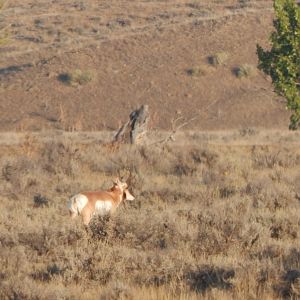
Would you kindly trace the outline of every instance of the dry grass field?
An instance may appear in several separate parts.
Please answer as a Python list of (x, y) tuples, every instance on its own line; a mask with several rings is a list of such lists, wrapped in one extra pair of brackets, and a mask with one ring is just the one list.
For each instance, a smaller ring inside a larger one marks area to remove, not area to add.
[[(61, 132), (5, 134), (1, 134), (0, 183), (0, 299), (274, 299), (281, 298), (296, 299), (300, 294), (300, 220), (300, 161), (299, 132), (245, 130), (214, 133), (179, 133), (176, 142), (143, 146), (122, 145), (113, 147), (106, 143), (110, 135), (97, 133), (65, 133)], [(66, 202), (71, 195), (80, 191), (110, 187), (112, 179), (119, 174), (127, 176), (129, 169), (132, 173), (131, 191), (137, 199), (120, 207), (110, 219), (95, 219), (89, 229), (84, 228), (81, 221), (69, 219)]]
[[(181, 299), (300, 299), (300, 133), (286, 131), (290, 117), (284, 106), (284, 100), (273, 92), (270, 80), (257, 69), (256, 43), (267, 47), (273, 19), (272, 0), (266, 0), (22, 0), (0, 0), (0, 161), (0, 300), (48, 300)], [(130, 190), (137, 200), (123, 204), (111, 218), (95, 218), (89, 227), (85, 228), (80, 219), (70, 220), (66, 204), (70, 196), (82, 191), (109, 188), (114, 178), (120, 174), (126, 176), (132, 174)], [(111, 144), (112, 135), (128, 118), (129, 112), (147, 103), (150, 109), (150, 131), (143, 145)], [(176, 140), (165, 142), (174, 120), (187, 121), (194, 120), (175, 134)]]

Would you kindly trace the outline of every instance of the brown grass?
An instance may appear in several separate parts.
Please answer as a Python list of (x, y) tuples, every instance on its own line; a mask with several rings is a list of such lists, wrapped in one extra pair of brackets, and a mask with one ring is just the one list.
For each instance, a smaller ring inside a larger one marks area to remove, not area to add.
[[(121, 145), (112, 152), (108, 147), (92, 139), (88, 143), (72, 142), (67, 139), (56, 140), (49, 137), (47, 141), (27, 135), (22, 144), (1, 145), (0, 176), (0, 299), (251, 299), (298, 298), (300, 277), (299, 202), (298, 198), (300, 157), (299, 147), (291, 144), (262, 146), (208, 145), (158, 145), (151, 147)], [(137, 200), (121, 207), (113, 217), (104, 219), (95, 219), (89, 229), (85, 229), (80, 220), (73, 222), (69, 219), (66, 204), (68, 197), (81, 190), (107, 188), (118, 172), (125, 173), (129, 167), (133, 174), (131, 189)]]
[[(6, 32), (4, 32), (3, 28), (0, 28), (0, 46), (7, 44), (9, 42), (8, 35)], [(1, 0), (0, 3), (0, 14), (1, 12), (4, 7), (6, 3), (6, 1), (5, 0)]]

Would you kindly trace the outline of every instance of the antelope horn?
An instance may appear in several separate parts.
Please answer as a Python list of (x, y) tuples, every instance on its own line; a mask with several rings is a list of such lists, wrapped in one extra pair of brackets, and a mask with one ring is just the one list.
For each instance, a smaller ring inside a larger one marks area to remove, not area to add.
[(131, 185), (132, 181), (132, 170), (129, 168), (128, 170), (129, 174), (126, 180), (126, 183), (129, 185)]

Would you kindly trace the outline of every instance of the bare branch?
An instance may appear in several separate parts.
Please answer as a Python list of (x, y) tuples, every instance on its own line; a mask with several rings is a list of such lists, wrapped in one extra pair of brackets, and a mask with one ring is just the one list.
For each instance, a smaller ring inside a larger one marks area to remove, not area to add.
[(178, 125), (178, 121), (185, 119), (185, 118), (181, 116), (177, 118), (172, 120), (171, 123), (172, 130), (170, 134), (165, 138), (155, 142), (149, 145), (150, 146), (158, 144), (164, 144), (170, 141), (175, 141), (175, 135), (178, 131), (179, 130), (184, 127), (191, 123), (193, 121), (197, 119), (198, 117), (196, 116)]

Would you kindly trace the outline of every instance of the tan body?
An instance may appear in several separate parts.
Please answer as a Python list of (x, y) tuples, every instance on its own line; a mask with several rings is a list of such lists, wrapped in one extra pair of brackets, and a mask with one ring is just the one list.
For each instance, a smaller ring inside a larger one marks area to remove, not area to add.
[(77, 194), (71, 198), (68, 202), (68, 208), (72, 218), (74, 218), (79, 215), (81, 215), (84, 224), (88, 225), (94, 215), (99, 215), (103, 216), (114, 212), (123, 200), (135, 200), (128, 190), (128, 187), (126, 183), (123, 183), (117, 180), (112, 188), (106, 191), (102, 191), (84, 192)]
[[(88, 198), (88, 201), (81, 213), (82, 218), (85, 225), (89, 225), (88, 224), (93, 216), (97, 214), (96, 210), (96, 206), (97, 202), (108, 203), (110, 203), (111, 207), (109, 210), (109, 213), (113, 213), (123, 200), (123, 193), (120, 191), (99, 191), (95, 192), (85, 192), (81, 194), (85, 196)], [(103, 213), (99, 213), (99, 215), (107, 215), (105, 214), (103, 209)], [(103, 205), (105, 207), (109, 205)]]

